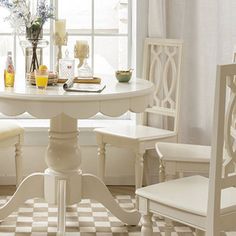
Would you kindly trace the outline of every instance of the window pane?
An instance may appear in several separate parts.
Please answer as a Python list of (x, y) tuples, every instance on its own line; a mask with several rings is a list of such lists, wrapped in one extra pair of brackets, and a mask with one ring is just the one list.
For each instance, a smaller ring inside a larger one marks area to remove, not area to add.
[[(49, 67), (50, 67), (50, 46), (48, 45), (47, 47), (43, 48), (43, 64), (47, 65), (49, 69)], [(50, 37), (48, 36), (44, 36), (43, 38), (49, 42), (50, 41)], [(54, 69), (55, 68), (51, 68), (50, 69)]]
[(95, 18), (94, 24), (96, 33), (127, 33), (128, 29), (128, 0), (100, 0), (98, 1), (94, 1), (95, 11)]
[(8, 33), (13, 32), (13, 30), (8, 21), (5, 20), (6, 17), (9, 16), (9, 10), (8, 10), (4, 8), (0, 7), (0, 21), (1, 29), (1, 33)]
[[(16, 47), (16, 71), (18, 79), (19, 77), (23, 79), (25, 78), (25, 55), (24, 57), (25, 53), (24, 50), (20, 45), (19, 38), (17, 38)], [(22, 36), (20, 39), (21, 40), (25, 40), (25, 37)]]
[(81, 0), (72, 0), (68, 1), (62, 0), (58, 0), (58, 15), (59, 19), (66, 19), (67, 29), (91, 29), (92, 21), (92, 15), (91, 17), (92, 11), (92, 1), (90, 0), (85, 0), (87, 1)]
[(128, 52), (127, 43), (127, 37), (117, 37), (109, 36), (111, 37), (106, 37), (98, 36), (100, 37), (95, 37), (95, 43), (94, 68), (94, 72), (97, 74), (114, 74), (114, 71), (118, 69), (127, 69), (128, 64), (127, 59)]
[(13, 37), (11, 36), (0, 36), (0, 46), (1, 44), (0, 51), (0, 69), (1, 67), (0, 73), (0, 77), (1, 79), (3, 75), (3, 71), (5, 67), (6, 62), (7, 54), (8, 51), (12, 51), (13, 54)]

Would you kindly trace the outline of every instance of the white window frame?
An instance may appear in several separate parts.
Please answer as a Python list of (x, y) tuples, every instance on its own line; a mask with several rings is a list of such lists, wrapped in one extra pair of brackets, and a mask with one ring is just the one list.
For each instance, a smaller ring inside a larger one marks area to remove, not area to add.
[[(91, 0), (92, 2), (91, 6), (92, 8), (92, 18), (91, 33), (83, 33), (82, 30), (77, 29), (73, 30), (66, 30), (68, 31), (68, 35), (75, 36), (90, 36), (92, 44), (91, 42), (92, 49), (91, 47), (92, 54), (91, 52), (92, 71), (94, 68), (94, 38), (98, 36), (103, 36), (107, 37), (112, 36), (122, 37), (126, 36), (128, 40), (127, 41), (128, 55), (127, 53), (128, 59), (127, 57), (128, 67), (132, 67), (132, 24), (133, 19), (132, 16), (133, 12), (132, 11), (133, 0), (128, 0), (128, 30), (126, 34), (125, 33), (121, 34), (117, 33), (109, 33), (109, 29), (106, 33), (101, 33), (95, 32), (94, 23), (94, 5), (95, 0)], [(56, 52), (55, 48), (53, 44), (53, 30), (50, 30), (50, 33), (45, 30), (44, 35), (49, 35), (50, 37), (50, 67), (52, 70), (56, 62)], [(58, 8), (59, 10), (58, 4), (58, 0), (50, 0), (50, 2), (55, 8), (55, 18), (58, 18)], [(54, 25), (54, 21), (50, 19), (50, 29), (53, 29)]]

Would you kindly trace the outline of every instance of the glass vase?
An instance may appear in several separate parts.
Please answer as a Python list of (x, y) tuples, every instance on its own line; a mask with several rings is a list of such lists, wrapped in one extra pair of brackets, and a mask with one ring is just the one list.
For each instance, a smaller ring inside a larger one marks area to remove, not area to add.
[(36, 70), (40, 67), (39, 66), (43, 64), (43, 48), (49, 45), (48, 41), (41, 39), (39, 40), (24, 40), (20, 41), (20, 45), (21, 45), (25, 52), (25, 71), (26, 79), (29, 80), (31, 79), (31, 75), (33, 75), (35, 70)]
[(32, 46), (30, 47), (26, 47), (25, 50), (25, 70), (26, 74), (31, 73), (38, 69), (39, 65), (42, 65), (43, 63), (43, 49), (40, 47), (33, 48)]

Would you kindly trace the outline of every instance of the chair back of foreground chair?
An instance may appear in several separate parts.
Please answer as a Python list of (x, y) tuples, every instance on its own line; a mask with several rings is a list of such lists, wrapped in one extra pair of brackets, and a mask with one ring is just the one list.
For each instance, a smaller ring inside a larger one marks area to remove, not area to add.
[[(234, 122), (234, 112), (236, 105), (236, 64), (231, 64), (227, 65), (222, 65), (217, 67), (217, 74), (215, 98), (214, 117), (212, 140), (212, 149), (210, 165), (208, 206), (207, 215), (207, 227), (206, 234), (214, 236), (220, 235), (219, 232), (225, 229), (230, 230), (231, 226), (234, 231), (236, 227), (235, 223), (236, 213), (236, 160), (235, 139), (232, 135), (232, 125)], [(229, 98), (227, 98), (226, 94), (231, 94)], [(225, 90), (230, 89), (229, 93)], [(232, 191), (228, 192), (230, 188)], [(222, 203), (224, 207), (222, 210)]]
[[(229, 64), (227, 65), (221, 65), (217, 67), (217, 75), (215, 91), (214, 119), (213, 126), (211, 155), (209, 179), (202, 176), (192, 176), (173, 180), (141, 188), (136, 191), (139, 203), (139, 212), (143, 215), (142, 232), (142, 236), (152, 236), (152, 229), (151, 216), (154, 212), (168, 219), (183, 223), (197, 229), (197, 235), (203, 235), (205, 231), (207, 236), (220, 236), (224, 232), (236, 230), (235, 217), (236, 219), (236, 151), (234, 146), (235, 140), (232, 135), (232, 124), (234, 121), (234, 110), (236, 106), (236, 64)], [(171, 230), (166, 228), (166, 236), (171, 236)], [(226, 95), (230, 95), (229, 99)]]

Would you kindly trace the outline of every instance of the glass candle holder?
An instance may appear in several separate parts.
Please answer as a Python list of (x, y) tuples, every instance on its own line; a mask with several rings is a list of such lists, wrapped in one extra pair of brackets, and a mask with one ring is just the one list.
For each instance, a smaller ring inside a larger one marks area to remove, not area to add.
[(64, 59), (60, 59), (59, 62), (59, 78), (64, 79), (74, 79), (74, 66), (75, 60), (70, 58), (69, 57), (69, 53), (70, 52), (66, 51), (66, 57)]
[(80, 63), (78, 64), (77, 69), (78, 77), (82, 77), (91, 78), (93, 77), (93, 73), (91, 67), (88, 65), (87, 60), (88, 56), (89, 58), (89, 46), (87, 41), (83, 41), (80, 40), (76, 41), (76, 44), (74, 48), (74, 57), (79, 59)]

